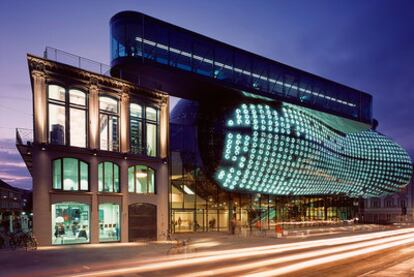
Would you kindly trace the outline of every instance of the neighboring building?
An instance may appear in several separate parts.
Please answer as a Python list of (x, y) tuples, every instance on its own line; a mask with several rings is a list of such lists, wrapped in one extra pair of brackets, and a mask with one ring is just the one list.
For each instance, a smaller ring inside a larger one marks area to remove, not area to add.
[[(121, 12), (111, 19), (111, 77), (91, 72), (105, 72), (103, 65), (50, 48), (45, 51), (45, 59), (28, 55), (34, 102), (34, 137), (28, 144), (22, 131), (17, 132), (17, 146), (33, 177), (34, 217), (34, 232), (41, 245), (117, 241), (123, 242), (165, 236), (168, 232), (227, 231), (234, 217), (244, 226), (268, 228), (281, 221), (333, 220), (351, 219), (359, 214), (358, 198), (395, 193), (405, 188), (412, 176), (411, 161), (404, 149), (373, 129), (372, 97), (368, 94), (217, 41), (137, 12)], [(172, 111), (170, 121), (168, 95), (182, 98)]]
[(50, 60), (28, 55), (28, 61), (33, 93), (34, 121), (34, 134), (33, 141), (25, 140), (22, 132), (17, 132), (17, 146), (26, 163), (33, 178), (33, 205), (34, 233), (41, 245), (108, 242), (113, 241), (124, 242), (150, 238), (155, 239), (166, 234), (168, 225), (168, 166), (166, 161), (168, 132), (168, 96), (160, 91), (141, 89), (128, 82), (73, 67)]
[(14, 187), (9, 185), (0, 179), (0, 222), (2, 218), (11, 215), (19, 215), (24, 212), (25, 213), (31, 213), (31, 204), (32, 202), (31, 197), (31, 193), (30, 191)]
[(362, 222), (367, 223), (377, 223), (386, 224), (395, 223), (414, 222), (414, 177), (411, 181), (401, 192), (393, 194), (380, 197), (367, 198), (364, 201), (363, 217), (361, 218)]

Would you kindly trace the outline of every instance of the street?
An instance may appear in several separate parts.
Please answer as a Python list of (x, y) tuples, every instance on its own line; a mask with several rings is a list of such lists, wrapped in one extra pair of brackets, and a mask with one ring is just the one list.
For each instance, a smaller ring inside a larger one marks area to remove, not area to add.
[[(238, 276), (375, 276), (398, 276), (411, 276), (414, 263), (414, 228), (407, 228), (386, 231), (354, 234), (338, 237), (326, 237), (309, 240), (292, 240), (261, 238), (239, 238), (226, 235), (198, 236), (192, 237), (191, 248), (198, 251), (183, 254), (167, 255), (171, 243), (164, 242), (145, 244), (127, 244), (121, 247), (109, 244), (61, 249), (54, 247), (45, 248), (32, 252), (19, 251), (12, 257), (3, 254), (7, 252), (0, 252), (1, 261), (4, 266), (0, 276), (75, 276), (79, 277), (94, 276)], [(14, 262), (16, 267), (18, 262), (10, 259), (25, 259), (24, 265), (18, 268), (11, 266)]]

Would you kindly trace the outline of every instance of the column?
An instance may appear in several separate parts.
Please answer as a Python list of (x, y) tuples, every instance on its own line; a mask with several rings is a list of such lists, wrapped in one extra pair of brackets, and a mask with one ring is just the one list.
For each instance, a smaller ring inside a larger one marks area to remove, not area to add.
[(168, 156), (168, 148), (169, 140), (168, 142), (169, 134), (169, 99), (170, 98), (166, 97), (163, 99), (163, 103), (161, 107), (160, 114), (160, 157), (163, 158), (167, 158)]
[(47, 143), (48, 139), (47, 128), (48, 130), (47, 121), (47, 97), (46, 88), (45, 73), (41, 70), (32, 70), (33, 87), (34, 119), (34, 143)]
[(130, 152), (129, 151), (129, 96), (126, 90), (125, 89), (121, 96), (121, 100), (120, 119), (120, 151), (124, 153)]
[(92, 78), (90, 82), (89, 93), (89, 148), (94, 149), (98, 149), (99, 147), (99, 91), (98, 84), (97, 80), (93, 79)]
[(91, 199), (91, 203), (90, 210), (91, 208), (90, 227), (90, 243), (99, 243), (99, 210), (98, 187), (98, 163), (97, 159), (94, 155), (90, 160), (89, 167), (89, 181), (90, 191), (92, 194)]
[(123, 160), (120, 164), (120, 175), (121, 177), (120, 190), (122, 193), (122, 200), (120, 216), (121, 216), (121, 242), (126, 243), (124, 242), (128, 242), (128, 210), (129, 206), (128, 199), (128, 162), (127, 160)]

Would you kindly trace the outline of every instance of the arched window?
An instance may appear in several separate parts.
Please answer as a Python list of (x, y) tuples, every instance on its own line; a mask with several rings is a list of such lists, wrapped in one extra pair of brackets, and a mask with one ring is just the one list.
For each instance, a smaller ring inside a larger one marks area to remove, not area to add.
[(128, 191), (138, 193), (155, 193), (155, 174), (153, 169), (147, 166), (143, 165), (136, 165), (128, 168)]
[(86, 147), (87, 135), (87, 100), (86, 93), (76, 89), (70, 89), (68, 94), (66, 93), (66, 89), (57, 85), (48, 85), (48, 114), (49, 142), (52, 144), (67, 145), (79, 147)]
[(87, 163), (77, 159), (73, 158), (61, 158), (53, 161), (52, 167), (53, 177), (53, 189), (57, 190), (72, 191), (89, 191), (89, 167)]
[(119, 166), (116, 164), (112, 162), (100, 162), (98, 165), (98, 190), (101, 192), (119, 192)]
[(71, 244), (88, 243), (90, 239), (90, 210), (88, 204), (73, 202), (60, 202), (51, 205), (52, 245)]
[(99, 106), (100, 114), (99, 118), (100, 122), (100, 149), (110, 151), (119, 151), (119, 114), (118, 101), (112, 98), (104, 96), (100, 96), (99, 99)]
[(143, 154), (149, 156), (154, 156), (154, 157), (158, 155), (159, 133), (159, 110), (152, 107), (147, 107), (134, 103), (130, 103), (130, 148), (132, 153), (139, 154)]

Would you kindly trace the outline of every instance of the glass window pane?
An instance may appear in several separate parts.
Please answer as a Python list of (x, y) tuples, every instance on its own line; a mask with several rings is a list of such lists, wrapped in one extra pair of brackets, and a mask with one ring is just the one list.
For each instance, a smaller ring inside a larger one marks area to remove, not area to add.
[(100, 97), (99, 100), (99, 106), (100, 110), (109, 112), (114, 113), (118, 113), (118, 101), (115, 99), (108, 97)]
[(70, 144), (73, 146), (82, 147), (86, 147), (86, 112), (87, 111), (78, 109), (72, 108), (70, 110)]
[(133, 103), (131, 103), (130, 106), (130, 112), (131, 116), (135, 117), (142, 118), (142, 107), (140, 105)]
[(140, 165), (136, 166), (136, 192), (139, 193), (147, 193), (148, 191), (148, 186), (147, 182), (148, 176), (147, 167), (145, 166), (138, 166)]
[(105, 150), (109, 150), (108, 147), (108, 116), (100, 114), (100, 149)]
[(98, 191), (102, 192), (103, 190), (103, 163), (99, 163), (98, 166)]
[(63, 170), (64, 178), (63, 189), (66, 190), (78, 190), (78, 160), (73, 158), (64, 158), (63, 161)]
[(72, 90), (69, 91), (69, 100), (71, 104), (73, 104), (85, 106), (86, 104), (86, 95), (84, 92), (77, 90), (72, 89)]
[(150, 156), (156, 156), (157, 154), (157, 125), (147, 123), (147, 130), (146, 128), (147, 135), (146, 133), (147, 139), (147, 155)]
[(136, 117), (131, 116), (130, 119), (130, 152), (139, 154), (143, 152), (142, 149), (142, 121), (140, 120)]
[(65, 102), (65, 89), (62, 87), (55, 85), (50, 85), (48, 86), (49, 94), (49, 99), (51, 99), (59, 101)]
[(130, 192), (134, 192), (135, 190), (134, 186), (135, 186), (134, 182), (135, 178), (134, 173), (135, 169), (134, 171), (134, 166), (128, 168), (128, 191)]
[(99, 205), (99, 242), (114, 241), (120, 241), (120, 209), (118, 204), (107, 203)]
[(157, 113), (156, 109), (149, 107), (147, 107), (146, 110), (146, 119), (149, 120), (156, 121), (157, 119)]
[(51, 232), (52, 236), (51, 239), (53, 245), (70, 244), (89, 243), (90, 234), (90, 225), (89, 206), (90, 205), (72, 202), (60, 202), (52, 205), (51, 212)]
[(104, 165), (104, 175), (105, 173), (104, 180), (104, 191), (109, 192), (113, 192), (113, 164), (110, 162), (105, 162)]
[(80, 188), (82, 190), (87, 190), (89, 189), (88, 184), (88, 164), (84, 162), (81, 161), (80, 164), (80, 183), (81, 181)]
[(150, 168), (148, 168), (148, 193), (155, 193), (155, 177), (154, 170), (153, 170)]
[(120, 191), (119, 188), (119, 166), (115, 164), (114, 165), (114, 192), (118, 192)]
[(109, 145), (108, 146), (110, 151), (118, 151), (118, 136), (119, 138), (118, 131), (118, 118), (114, 116), (111, 116), (109, 120), (109, 142), (108, 140)]
[(65, 107), (63, 106), (53, 104), (49, 104), (49, 140), (51, 144), (55, 144), (64, 145), (65, 143)]
[(53, 188), (56, 189), (62, 189), (62, 188), (61, 179), (62, 181), (61, 170), (62, 169), (61, 166), (62, 160), (60, 159), (53, 161)]

